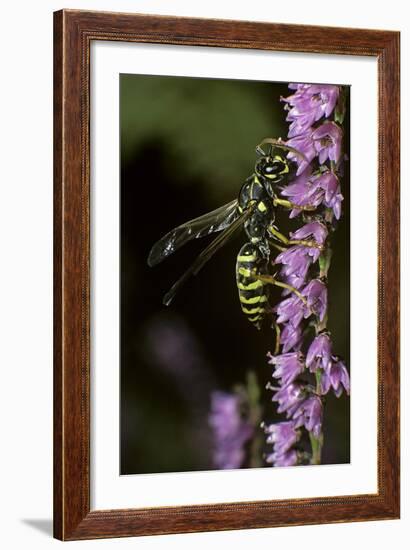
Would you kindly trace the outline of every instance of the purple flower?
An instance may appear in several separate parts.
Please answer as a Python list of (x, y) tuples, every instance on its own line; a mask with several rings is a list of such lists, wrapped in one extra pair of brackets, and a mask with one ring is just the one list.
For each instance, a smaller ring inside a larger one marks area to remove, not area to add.
[(282, 346), (282, 351), (285, 353), (292, 349), (299, 349), (301, 345), (302, 341), (302, 331), (301, 326), (294, 327), (291, 323), (286, 323), (282, 329), (280, 335), (280, 343)]
[(340, 127), (333, 122), (326, 122), (313, 131), (312, 137), (314, 144), (314, 148), (319, 156), (319, 163), (322, 164), (328, 159), (337, 163), (341, 154), (341, 149), (342, 131)]
[[(307, 273), (314, 257), (314, 248), (296, 245), (279, 254), (275, 260), (275, 264), (279, 263), (283, 264), (280, 274), (286, 283), (298, 289), (304, 284)], [(285, 290), (283, 294), (287, 294), (290, 290)]]
[(339, 94), (339, 89), (337, 86), (325, 85), (301, 85), (304, 87), (299, 87), (295, 93), (286, 98), (281, 99), (292, 107), (289, 112), (286, 120), (291, 122), (290, 129), (288, 134), (289, 138), (298, 135), (304, 132), (315, 122), (324, 116), (327, 117), (334, 111)]
[(333, 111), (336, 105), (339, 95), (339, 86), (321, 84), (323, 85), (307, 84), (290, 84), (288, 88), (296, 90), (295, 93), (286, 98), (281, 98), (284, 102), (297, 107), (302, 111), (309, 111), (314, 110), (316, 113), (315, 121), (319, 120), (322, 116), (328, 117)]
[[(314, 110), (303, 111), (304, 104), (303, 106), (303, 102), (300, 106), (296, 106), (290, 109), (288, 114), (286, 120), (291, 122), (289, 129), (288, 136), (289, 138), (293, 138), (309, 131), (312, 125), (315, 121), (315, 117), (316, 115)], [(283, 100), (288, 102), (289, 98)]]
[(269, 359), (268, 363), (275, 366), (275, 367), (272, 377), (279, 379), (282, 387), (286, 386), (293, 382), (303, 371), (305, 367), (303, 359), (303, 355), (299, 352), (294, 352), (290, 353), (286, 353), (279, 355), (275, 355), (268, 354)]
[(305, 305), (301, 299), (293, 293), (291, 296), (283, 300), (277, 304), (274, 308), (274, 310), (277, 314), (277, 323), (282, 323), (289, 322), (294, 328), (298, 327), (300, 323), (305, 315), (306, 311)]
[(327, 333), (323, 333), (315, 337), (309, 348), (307, 352), (306, 361), (306, 365), (310, 370), (312, 372), (316, 372), (318, 368), (324, 369), (328, 369), (331, 364), (332, 347), (332, 343)]
[(296, 174), (298, 176), (303, 173), (313, 159), (316, 155), (316, 150), (315, 145), (313, 139), (313, 134), (311, 128), (304, 133), (294, 137), (291, 137), (288, 141), (287, 139), (286, 145), (295, 149), (304, 156), (304, 158), (297, 154), (293, 152), (289, 152), (287, 156), (291, 160), (295, 162), (298, 166)]
[(339, 86), (329, 85), (312, 85), (310, 89), (310, 93), (312, 94), (312, 101), (316, 102), (316, 105), (319, 104), (318, 108), (318, 114), (321, 112), (325, 117), (329, 117), (335, 109), (339, 96)]
[(285, 421), (272, 424), (263, 428), (267, 436), (266, 443), (274, 445), (274, 452), (278, 455), (283, 454), (290, 450), (293, 445), (300, 439), (300, 432), (295, 429), (295, 423), (292, 421)]
[(274, 452), (267, 456), (266, 462), (271, 463), (276, 467), (285, 467), (294, 466), (297, 464), (298, 458), (297, 451), (291, 448), (288, 452), (281, 454)]
[(340, 185), (339, 181), (337, 177), (333, 172), (328, 171), (324, 172), (320, 178), (320, 187), (324, 192), (323, 204), (327, 207), (333, 209), (336, 220), (340, 219), (341, 211), (341, 203), (343, 200), (343, 196), (341, 193)]
[[(296, 231), (290, 234), (291, 239), (301, 239), (303, 240), (309, 237), (313, 237), (315, 241), (318, 245), (322, 247), (328, 235), (328, 231), (325, 225), (317, 221), (314, 221), (303, 226)], [(320, 255), (321, 251), (318, 247), (307, 247), (309, 251), (309, 256), (312, 258), (313, 262), (316, 262)]]
[(318, 221), (313, 221), (303, 226), (294, 232), (290, 233), (291, 239), (305, 239), (312, 236), (319, 245), (323, 245), (328, 235), (328, 231), (325, 225)]
[[(323, 191), (317, 181), (318, 177), (317, 175), (312, 175), (307, 171), (294, 180), (293, 183), (284, 188), (281, 192), (282, 195), (286, 197), (292, 202), (300, 206), (306, 206), (317, 207), (323, 202)], [(299, 215), (303, 210), (296, 208), (291, 211), (289, 218), (293, 218)]]
[(313, 279), (307, 284), (301, 292), (301, 294), (306, 300), (305, 304), (298, 296), (294, 294), (278, 303), (272, 310), (277, 313), (277, 323), (285, 323), (289, 322), (294, 328), (298, 327), (303, 318), (308, 318), (312, 313), (318, 316), (320, 321), (323, 321), (327, 310), (327, 288), (325, 284), (318, 279)]
[(296, 450), (292, 448), (295, 443), (297, 443), (300, 438), (300, 431), (295, 428), (295, 423), (291, 421), (290, 421), (276, 423), (263, 428), (268, 437), (266, 441), (269, 444), (273, 444), (273, 452), (266, 457), (266, 462), (273, 464), (273, 466), (293, 466), (297, 464), (298, 460), (298, 454)]
[(339, 397), (342, 393), (344, 388), (347, 394), (350, 395), (350, 384), (349, 375), (343, 362), (335, 357), (332, 357), (333, 360), (328, 367), (322, 374), (321, 379), (321, 394), (327, 394), (331, 386), (332, 387), (336, 396)]
[[(294, 218), (307, 210), (316, 210), (314, 218), (290, 233), (290, 241), (310, 241), (304, 244), (295, 245), (281, 252), (272, 263), (281, 265), (277, 277), (283, 284), (282, 299), (273, 309), (277, 316), (276, 322), (282, 326), (279, 335), (280, 352), (275, 355), (268, 354), (270, 364), (274, 366), (273, 377), (278, 380), (278, 386), (266, 385), (274, 392), (271, 400), (277, 403), (277, 412), (286, 415), (287, 421), (271, 425), (265, 428), (267, 443), (273, 445), (272, 453), (265, 459), (274, 466), (288, 466), (304, 463), (308, 455), (294, 448), (301, 435), (302, 427), (310, 433), (312, 442), (312, 463), (320, 463), (323, 410), (322, 395), (333, 389), (337, 397), (345, 390), (348, 394), (350, 390), (349, 375), (343, 362), (332, 355), (332, 343), (327, 333), (320, 333), (310, 342), (302, 342), (307, 333), (306, 328), (312, 326), (318, 331), (326, 326), (328, 295), (324, 277), (318, 278), (328, 270), (331, 250), (326, 249), (323, 266), (315, 267), (326, 245), (329, 225), (341, 217), (343, 197), (339, 181), (342, 140), (343, 133), (341, 127), (329, 118), (335, 110), (340, 94), (340, 86), (291, 83), (288, 87), (294, 92), (286, 98), (281, 98), (286, 104), (286, 120), (290, 123), (286, 145), (292, 149), (286, 156), (297, 164), (296, 178), (281, 190), (281, 195), (292, 203), (289, 217)], [(301, 379), (303, 373), (314, 379), (306, 370), (316, 374), (316, 387)], [(308, 349), (305, 361), (302, 352), (304, 344)], [(301, 321), (311, 318), (309, 324)]]
[(213, 458), (215, 466), (220, 469), (231, 469), (240, 468), (243, 463), (245, 456), (244, 444), (253, 436), (253, 427), (241, 417), (240, 410), (241, 401), (239, 396), (234, 394), (216, 391), (211, 394), (211, 411), (209, 415), (209, 423), (213, 431), (215, 445)]
[(298, 383), (291, 383), (286, 386), (274, 389), (275, 393), (271, 400), (278, 403), (278, 413), (286, 413), (288, 418), (292, 417), (296, 412), (305, 399), (305, 395), (304, 388)]
[[(294, 179), (292, 183), (288, 185), (281, 190), (281, 195), (288, 198), (292, 202), (298, 205), (303, 206), (307, 204), (311, 194), (312, 186), (309, 180), (310, 174), (304, 173)], [(299, 213), (302, 209), (297, 209)]]
[(310, 281), (302, 291), (301, 294), (306, 297), (308, 307), (314, 314), (318, 316), (320, 321), (323, 321), (326, 314), (327, 308), (327, 288), (325, 284), (318, 279), (314, 279)]
[[(293, 184), (289, 185), (282, 190), (281, 194), (287, 197), (294, 203), (301, 206), (309, 205), (315, 207), (317, 207), (322, 204), (327, 207), (333, 209), (336, 219), (339, 219), (341, 214), (341, 203), (344, 197), (341, 193), (339, 180), (335, 174), (329, 171), (312, 175), (308, 177), (304, 176), (297, 178)], [(300, 214), (301, 209), (293, 209), (289, 217), (295, 217)]]
[(322, 402), (319, 396), (313, 395), (305, 399), (296, 412), (294, 418), (296, 422), (296, 426), (303, 426), (317, 438), (318, 438), (321, 432), (322, 428), (323, 409)]

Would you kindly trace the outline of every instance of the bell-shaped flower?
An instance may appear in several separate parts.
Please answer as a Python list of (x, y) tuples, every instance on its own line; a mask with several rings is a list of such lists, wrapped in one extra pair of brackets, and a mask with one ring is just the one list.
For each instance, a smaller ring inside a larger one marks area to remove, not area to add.
[(282, 328), (280, 334), (280, 344), (282, 345), (282, 349), (283, 353), (286, 353), (293, 349), (295, 350), (299, 350), (302, 343), (302, 330), (300, 325), (295, 327), (290, 323), (286, 323)]
[(307, 302), (307, 306), (311, 312), (318, 316), (319, 320), (323, 321), (327, 311), (327, 288), (325, 284), (318, 279), (312, 279), (306, 286), (301, 293), (306, 298)]
[(319, 437), (322, 429), (323, 407), (320, 397), (316, 395), (312, 395), (303, 401), (293, 417), (297, 427), (303, 426), (317, 438)]
[(328, 369), (331, 365), (332, 361), (332, 343), (328, 334), (326, 333), (322, 333), (315, 337), (313, 341), (310, 345), (307, 352), (306, 359), (306, 365), (310, 370), (312, 372), (316, 372), (318, 368), (324, 369)]
[(290, 450), (282, 454), (275, 452), (272, 453), (266, 457), (266, 462), (271, 464), (275, 467), (288, 467), (297, 465), (298, 459), (298, 455), (296, 449), (290, 449)]
[(300, 439), (300, 432), (295, 427), (295, 423), (292, 421), (285, 421), (272, 424), (263, 428), (267, 436), (266, 443), (274, 445), (274, 451), (278, 456), (285, 453)]
[(269, 359), (268, 363), (275, 366), (272, 376), (280, 381), (281, 386), (287, 386), (297, 378), (303, 371), (305, 367), (303, 355), (299, 352), (293, 352), (289, 353), (285, 353), (278, 355), (267, 354)]
[(333, 362), (331, 362), (329, 367), (322, 373), (321, 380), (321, 393), (326, 394), (332, 387), (336, 397), (340, 397), (344, 389), (349, 396), (350, 392), (350, 382), (349, 375), (344, 362), (333, 356)]
[(342, 131), (339, 125), (338, 125), (333, 122), (326, 122), (317, 128), (316, 128), (311, 135), (314, 145), (315, 150), (319, 156), (319, 163), (324, 164), (327, 159), (336, 162), (340, 160), (341, 151)]
[(313, 124), (323, 117), (329, 117), (334, 110), (339, 96), (339, 87), (331, 85), (304, 85), (303, 87), (297, 88), (295, 93), (286, 98), (280, 98), (288, 104), (289, 111), (286, 120), (291, 122), (288, 135), (290, 138), (305, 132)]

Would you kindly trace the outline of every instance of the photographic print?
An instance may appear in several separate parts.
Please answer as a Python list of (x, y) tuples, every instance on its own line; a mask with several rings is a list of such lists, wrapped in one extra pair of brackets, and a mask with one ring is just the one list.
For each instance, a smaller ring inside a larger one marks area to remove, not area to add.
[(121, 474), (131, 474), (349, 463), (350, 459), (349, 296), (350, 253), (349, 210), (349, 87), (335, 84), (286, 83), (124, 74), (120, 75), (121, 194)]
[(54, 15), (54, 537), (67, 540), (393, 519), (400, 518), (399, 395), (399, 338), (400, 84), (400, 33), (391, 31), (65, 10)]

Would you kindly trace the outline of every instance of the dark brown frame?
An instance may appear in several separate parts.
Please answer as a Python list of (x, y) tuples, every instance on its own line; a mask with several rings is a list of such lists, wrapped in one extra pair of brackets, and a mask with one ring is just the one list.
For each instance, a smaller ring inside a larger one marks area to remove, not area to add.
[[(55, 298), (54, 327), (54, 536), (64, 540), (251, 528), (398, 518), (400, 505), (399, 480), (399, 57), (400, 36), (398, 32), (217, 20), (210, 20), (113, 13), (64, 10), (54, 13), (54, 189), (54, 294)], [(90, 401), (89, 338), (90, 306), (89, 267), (90, 263), (89, 232), (90, 215), (89, 206), (89, 93), (90, 45), (92, 40), (122, 41), (287, 51), (374, 56), (378, 60), (379, 104), (378, 228), (378, 493), (336, 497), (140, 509), (91, 511), (89, 493), (90, 455), (89, 451)]]

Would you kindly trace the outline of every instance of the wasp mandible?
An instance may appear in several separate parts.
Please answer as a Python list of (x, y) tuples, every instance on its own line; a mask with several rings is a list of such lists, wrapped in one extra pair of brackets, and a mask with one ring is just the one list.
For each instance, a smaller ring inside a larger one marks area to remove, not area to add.
[[(253, 174), (246, 179), (239, 192), (238, 198), (213, 211), (185, 223), (173, 229), (153, 245), (148, 257), (148, 266), (155, 266), (191, 240), (217, 232), (221, 232), (199, 255), (189, 269), (181, 276), (164, 297), (163, 304), (169, 305), (182, 285), (193, 275), (197, 275), (202, 268), (210, 259), (234, 234), (240, 227), (244, 227), (247, 240), (238, 253), (236, 265), (236, 278), (241, 308), (249, 320), (259, 329), (267, 309), (269, 284), (285, 287), (303, 299), (299, 292), (291, 286), (279, 281), (269, 274), (268, 267), (270, 252), (270, 241), (286, 245), (320, 246), (312, 240), (291, 240), (281, 233), (274, 224), (276, 207), (281, 206), (288, 209), (314, 210), (311, 205), (300, 206), (278, 197), (279, 184), (285, 184), (296, 173), (296, 164), (286, 157), (289, 152), (303, 158), (303, 154), (293, 148), (288, 146), (281, 139), (265, 138), (255, 149), (257, 156)], [(266, 145), (270, 145), (267, 153), (262, 147)]]

